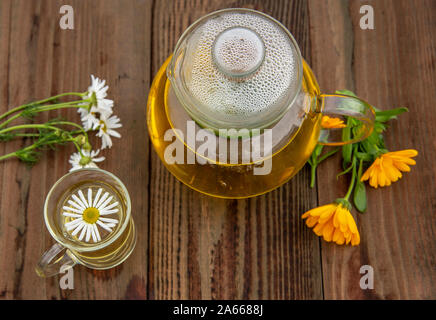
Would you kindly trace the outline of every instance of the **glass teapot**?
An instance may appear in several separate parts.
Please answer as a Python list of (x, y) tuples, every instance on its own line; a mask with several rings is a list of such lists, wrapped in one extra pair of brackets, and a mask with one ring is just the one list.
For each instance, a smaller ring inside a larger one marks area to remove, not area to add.
[[(275, 189), (290, 179), (302, 168), (318, 143), (337, 146), (365, 139), (372, 132), (374, 121), (374, 112), (370, 105), (363, 100), (350, 96), (321, 94), (318, 84), (310, 68), (301, 56), (297, 43), (288, 30), (277, 20), (258, 11), (247, 9), (224, 9), (204, 16), (192, 24), (180, 38), (173, 53), (160, 68), (152, 83), (147, 104), (147, 122), (151, 140), (157, 153), (169, 171), (184, 184), (202, 193), (221, 198), (245, 198), (259, 195)], [(353, 117), (358, 125), (353, 140), (342, 140), (342, 129), (322, 129), (321, 120), (324, 115), (339, 117)]]

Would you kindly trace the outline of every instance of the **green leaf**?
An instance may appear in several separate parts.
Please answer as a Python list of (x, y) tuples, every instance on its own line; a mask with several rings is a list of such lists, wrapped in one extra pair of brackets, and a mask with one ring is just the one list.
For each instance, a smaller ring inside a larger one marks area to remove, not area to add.
[(340, 148), (336, 148), (336, 149), (330, 151), (324, 154), (317, 159), (317, 163), (319, 164), (320, 163), (329, 157), (335, 154), (339, 149)]
[(360, 160), (367, 161), (372, 161), (373, 159), (373, 157), (369, 154), (361, 152), (357, 152), (355, 153), (356, 157)]
[(350, 165), (350, 166), (343, 171), (338, 174), (337, 175), (336, 177), (337, 179), (341, 176), (347, 173), (353, 169), (353, 164)]
[(12, 140), (15, 136), (14, 134), (10, 133), (2, 133), (4, 134), (0, 134), (0, 141), (2, 142), (6, 142)]
[(393, 109), (382, 111), (376, 111), (376, 121), (381, 122), (386, 122), (392, 119), (396, 119), (396, 116), (402, 113), (407, 112), (408, 112), (408, 109), (404, 107), (402, 107), (400, 108)]
[(22, 161), (31, 166), (35, 164), (39, 159), (40, 153), (34, 150), (20, 150), (16, 152), (16, 156)]
[(350, 96), (357, 97), (355, 93), (349, 90), (343, 89), (345, 90), (336, 90), (335, 93), (338, 94), (346, 95)]
[(377, 122), (377, 120), (374, 124), (374, 129), (378, 134), (382, 133), (386, 130), (388, 126), (387, 125), (380, 122)]
[(366, 191), (365, 184), (359, 180), (359, 182), (358, 180), (354, 189), (353, 199), (355, 206), (356, 207), (358, 211), (362, 212), (362, 213), (366, 211), (367, 205)]
[(318, 156), (320, 155), (322, 151), (324, 146), (319, 144), (317, 144), (317, 146), (315, 148), (314, 153), (316, 157), (320, 157)]

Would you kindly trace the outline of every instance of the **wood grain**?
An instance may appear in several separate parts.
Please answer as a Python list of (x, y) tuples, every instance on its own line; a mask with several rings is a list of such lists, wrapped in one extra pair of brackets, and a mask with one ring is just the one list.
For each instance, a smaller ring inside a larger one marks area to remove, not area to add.
[[(69, 170), (68, 157), (75, 150), (71, 147), (62, 148), (57, 152), (47, 152), (36, 166), (30, 169), (15, 160), (0, 162), (1, 195), (0, 236), (0, 267), (3, 271), (0, 276), (0, 294), (2, 298), (26, 299), (31, 298), (43, 299), (76, 298), (89, 299), (100, 298), (146, 298), (148, 221), (147, 212), (148, 205), (147, 190), (149, 181), (148, 166), (148, 138), (145, 133), (145, 98), (150, 82), (150, 25), (151, 1), (137, 1), (126, 7), (123, 1), (69, 1), (75, 11), (75, 30), (63, 30), (59, 28), (59, 11), (62, 1), (2, 1), (0, 6), (0, 64), (1, 110), (28, 101), (67, 91), (85, 91), (90, 83), (90, 73), (106, 79), (110, 86), (110, 98), (115, 100), (117, 113), (120, 117), (124, 126), (120, 131), (123, 136), (122, 140), (115, 141), (112, 149), (103, 153), (108, 158), (101, 167), (114, 173), (126, 184), (132, 199), (132, 212), (138, 232), (138, 248), (124, 265), (109, 271), (99, 272), (80, 267), (74, 269), (75, 290), (60, 290), (57, 276), (46, 280), (36, 277), (34, 267), (40, 256), (53, 242), (44, 225), (42, 208), (46, 194), (55, 181)], [(13, 151), (24, 142), (1, 144), (1, 153)], [(50, 114), (80, 121), (74, 110)], [(40, 121), (49, 118), (46, 114)], [(136, 17), (139, 11), (142, 18)]]
[[(32, 170), (15, 160), (0, 162), (0, 299), (359, 299), (436, 298), (436, 218), (435, 155), (436, 47), (436, 2), (431, 0), (417, 2), (405, 0), (352, 1), (338, 0), (223, 0), (118, 0), (68, 1), (75, 11), (75, 30), (60, 30), (59, 23), (61, 0), (1, 0), (0, 8), (0, 113), (21, 103), (63, 92), (87, 90), (90, 73), (106, 79), (110, 86), (110, 93), (123, 124), (121, 140), (115, 141), (113, 148), (102, 153), (108, 158), (101, 166), (119, 176), (129, 190), (133, 205), (133, 215), (139, 236), (137, 246), (132, 256), (119, 267), (108, 271), (93, 271), (80, 266), (74, 268), (75, 290), (60, 290), (58, 277), (42, 280), (35, 275), (34, 267), (40, 256), (53, 242), (43, 223), (42, 208), (46, 194), (55, 181), (69, 170), (68, 158), (74, 150), (70, 145), (55, 152), (45, 152), (40, 162)], [(355, 214), (362, 240), (360, 247), (342, 247), (320, 241), (304, 224), (300, 217), (301, 213), (320, 204), (325, 204), (344, 194), (348, 182), (345, 177), (337, 181), (335, 176), (340, 169), (340, 158), (336, 157), (320, 165), (317, 188), (309, 189), (309, 171), (306, 167), (288, 183), (267, 195), (245, 200), (221, 200), (204, 196), (185, 187), (166, 170), (154, 152), (147, 135), (145, 117), (146, 99), (152, 78), (173, 49), (184, 29), (204, 14), (226, 7), (246, 7), (262, 11), (281, 21), (295, 37), (305, 58), (311, 64), (324, 93), (347, 87), (381, 109), (407, 106), (411, 111), (392, 122), (386, 137), (387, 146), (392, 150), (415, 148), (420, 151), (415, 168), (389, 188), (368, 190), (369, 206), (365, 215)], [(369, 3), (375, 8), (375, 30), (360, 30), (360, 5)], [(372, 290), (361, 290), (359, 268), (366, 263), (374, 268), (376, 287)], [(56, 115), (79, 121), (75, 111), (64, 111), (40, 116), (41, 122)], [(0, 143), (0, 154), (12, 152), (27, 142)]]
[[(375, 30), (361, 30), (359, 26), (361, 1), (310, 1), (311, 40), (318, 45), (312, 45), (313, 68), (318, 77), (322, 91), (329, 92), (342, 88), (354, 90), (357, 94), (379, 108), (384, 109), (405, 106), (409, 108), (409, 113), (399, 117), (398, 121), (392, 121), (386, 135), (387, 148), (391, 150), (414, 148), (420, 152), (416, 166), (400, 180), (389, 187), (376, 190), (368, 187), (368, 210), (364, 215), (355, 214), (362, 238), (361, 246), (354, 248), (344, 248), (322, 242), (322, 252), (324, 293), (326, 299), (435, 299), (436, 293), (435, 282), (436, 278), (435, 179), (435, 133), (434, 124), (436, 119), (434, 102), (436, 95), (434, 88), (436, 79), (435, 61), (436, 57), (436, 1), (415, 2), (407, 1), (364, 1), (373, 6), (375, 15)], [(345, 194), (348, 181), (336, 182), (335, 175), (339, 172), (340, 164), (338, 158), (325, 164), (319, 168), (318, 183), (320, 204), (327, 203)], [(359, 270), (362, 265), (371, 265), (374, 269), (374, 290), (361, 290), (359, 284), (360, 276)]]
[[(301, 223), (300, 214), (316, 204), (316, 192), (308, 188), (308, 170), (304, 170), (285, 186), (267, 195), (248, 200), (223, 200), (210, 198), (188, 189), (169, 174), (152, 151), (151, 183), (150, 208), (150, 243), (149, 290), (150, 298), (190, 299), (321, 299), (322, 295), (319, 243)], [(310, 44), (308, 38), (309, 23), (307, 1), (157, 1), (154, 6), (153, 17), (153, 52), (152, 69), (154, 73), (172, 51), (180, 35), (194, 20), (209, 12), (226, 7), (246, 7), (262, 11), (278, 19), (288, 27), (295, 36), (306, 58), (310, 60)]]

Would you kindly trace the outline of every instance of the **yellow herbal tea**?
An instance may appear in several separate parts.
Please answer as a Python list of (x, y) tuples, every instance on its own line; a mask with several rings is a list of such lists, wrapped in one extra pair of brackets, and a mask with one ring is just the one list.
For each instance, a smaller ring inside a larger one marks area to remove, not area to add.
[[(175, 129), (175, 124), (182, 116), (177, 112), (183, 112), (183, 108), (170, 106), (168, 97), (170, 84), (165, 73), (169, 59), (161, 67), (154, 80), (149, 94), (148, 111), (148, 126), (151, 139), (157, 153), (166, 166), (181, 182), (198, 191), (213, 196), (225, 198), (245, 198), (265, 193), (283, 184), (296, 174), (303, 165), (317, 144), (320, 130), (321, 113), (311, 111), (310, 99), (305, 99), (305, 95), (314, 96), (319, 93), (319, 87), (308, 65), (304, 62), (303, 74), (302, 103), (306, 103), (306, 113), (299, 115), (302, 121), (293, 127), (289, 125), (284, 129), (283, 140), (277, 141), (273, 147), (271, 173), (264, 175), (256, 175), (252, 172), (256, 166), (262, 166), (261, 160), (257, 163), (244, 163), (232, 164), (213, 161), (202, 164), (197, 162), (193, 164), (183, 163), (168, 164), (164, 156), (165, 150), (173, 141), (165, 141), (164, 136), (167, 130)], [(183, 140), (186, 159), (189, 153), (196, 153)], [(184, 124), (179, 122), (176, 128), (180, 129)]]

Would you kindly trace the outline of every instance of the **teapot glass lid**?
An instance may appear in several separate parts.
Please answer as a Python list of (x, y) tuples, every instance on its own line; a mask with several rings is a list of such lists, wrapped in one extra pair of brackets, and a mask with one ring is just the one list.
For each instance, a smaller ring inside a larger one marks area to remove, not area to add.
[(302, 64), (300, 52), (295, 40), (286, 28), (275, 19), (257, 11), (246, 9), (225, 9), (210, 14), (199, 19), (187, 29), (178, 42), (171, 61), (168, 67), (167, 74), (177, 98), (194, 120), (202, 126), (215, 129), (228, 128), (264, 128), (274, 123), (290, 108), (301, 86)]

